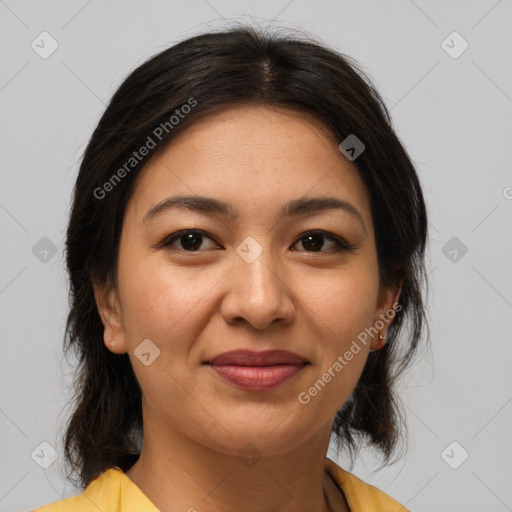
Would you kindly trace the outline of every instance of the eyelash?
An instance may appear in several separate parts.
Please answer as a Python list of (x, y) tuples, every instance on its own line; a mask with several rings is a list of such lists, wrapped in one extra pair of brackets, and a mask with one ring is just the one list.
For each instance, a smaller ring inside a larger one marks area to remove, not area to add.
[[(336, 242), (336, 248), (325, 251), (303, 251), (310, 253), (336, 253), (344, 251), (347, 252), (352, 251), (356, 249), (356, 245), (351, 245), (347, 243), (339, 237), (326, 231), (315, 230), (302, 233), (293, 244), (293, 246), (310, 235), (318, 235)], [(175, 240), (179, 240), (180, 237), (186, 234), (197, 234), (208, 238), (216, 243), (217, 243), (212, 237), (202, 230), (196, 229), (185, 229), (177, 232), (163, 239), (160, 243), (152, 247), (155, 248), (166, 248), (170, 250), (176, 250), (180, 252), (193, 253), (199, 253), (204, 252), (204, 250), (190, 251), (183, 249), (179, 249), (171, 247)]]

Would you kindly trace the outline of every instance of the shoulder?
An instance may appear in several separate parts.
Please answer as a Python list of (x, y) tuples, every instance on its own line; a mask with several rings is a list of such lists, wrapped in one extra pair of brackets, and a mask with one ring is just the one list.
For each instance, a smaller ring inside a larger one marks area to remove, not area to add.
[(134, 510), (144, 510), (148, 512), (160, 512), (120, 468), (116, 467), (107, 470), (90, 483), (81, 494), (71, 497), (31, 510), (30, 512), (70, 512), (99, 512), (130, 512)]
[(63, 512), (67, 510), (72, 510), (78, 512), (84, 512), (93, 509), (91, 508), (85, 508), (82, 498), (83, 494), (79, 494), (81, 495), (71, 497), (49, 504), (43, 506), (32, 510), (29, 512)]
[(325, 468), (343, 491), (351, 512), (409, 512), (407, 508), (376, 487), (365, 482), (349, 472), (343, 469), (331, 460), (326, 457)]

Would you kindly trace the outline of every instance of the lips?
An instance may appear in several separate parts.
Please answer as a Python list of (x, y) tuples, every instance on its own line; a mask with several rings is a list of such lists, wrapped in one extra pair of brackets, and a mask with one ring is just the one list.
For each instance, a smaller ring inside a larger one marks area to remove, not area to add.
[(247, 391), (267, 391), (277, 387), (296, 376), (310, 362), (294, 353), (281, 350), (273, 350), (261, 352), (257, 352), (246, 350), (238, 350), (224, 353), (204, 362), (210, 366), (219, 377), (240, 389)]
[(283, 350), (271, 350), (259, 352), (247, 350), (238, 350), (224, 353), (210, 359), (205, 362), (217, 366), (225, 366), (229, 365), (242, 366), (262, 366), (285, 365), (299, 365), (309, 362), (297, 354)]

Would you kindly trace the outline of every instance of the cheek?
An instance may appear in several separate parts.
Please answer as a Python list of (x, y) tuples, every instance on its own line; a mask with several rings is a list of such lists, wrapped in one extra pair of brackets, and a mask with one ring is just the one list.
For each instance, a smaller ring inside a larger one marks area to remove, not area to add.
[(366, 328), (370, 326), (374, 318), (378, 293), (378, 276), (373, 270), (357, 268), (355, 266), (337, 271), (331, 271), (320, 276), (316, 274), (300, 280), (299, 284), (301, 297), (307, 308), (327, 328), (335, 335), (338, 342), (348, 342)]
[(172, 268), (168, 262), (155, 258), (141, 258), (137, 260), (133, 258), (119, 269), (119, 282), (122, 283), (123, 309), (126, 331), (130, 333), (134, 343), (138, 340), (147, 338), (152, 339), (159, 345), (167, 344), (171, 341), (179, 341), (184, 336), (190, 337), (194, 330), (200, 328), (200, 321), (197, 317), (203, 303), (207, 302), (207, 294), (223, 276), (217, 272), (205, 272), (198, 270)]
[(300, 280), (300, 292), (311, 320), (315, 324), (312, 328), (314, 332), (321, 332), (316, 352), (318, 365), (305, 391), (304, 398), (313, 400), (317, 407), (329, 409), (341, 407), (350, 396), (360, 377), (367, 359), (370, 338), (365, 330), (373, 324), (378, 290), (378, 278), (377, 271), (361, 265), (335, 270), (320, 276), (316, 274)]
[[(353, 273), (351, 278), (342, 279), (339, 274), (336, 279), (325, 279), (320, 291), (313, 294), (309, 292), (306, 304), (310, 318), (313, 323), (312, 332), (321, 335), (313, 337), (318, 340), (315, 352), (317, 365), (298, 397), (301, 404), (312, 403), (310, 412), (317, 415), (322, 410), (336, 412), (348, 400), (358, 382), (365, 365), (369, 349), (369, 338), (365, 331), (374, 322), (376, 291), (374, 279), (358, 279)], [(302, 283), (304, 292), (308, 290), (307, 281)], [(321, 280), (315, 279), (316, 285), (321, 284)]]

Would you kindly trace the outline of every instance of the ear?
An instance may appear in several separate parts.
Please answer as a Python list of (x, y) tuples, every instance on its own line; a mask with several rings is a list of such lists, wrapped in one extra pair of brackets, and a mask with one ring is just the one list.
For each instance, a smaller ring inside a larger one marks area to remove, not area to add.
[(121, 319), (119, 299), (117, 291), (114, 285), (110, 283), (101, 283), (93, 282), (93, 287), (95, 299), (99, 314), (104, 328), (103, 339), (106, 346), (112, 353), (121, 354), (127, 352), (126, 342)]
[[(402, 287), (402, 279), (398, 283), (392, 286), (387, 286), (381, 285), (378, 296), (376, 313), (373, 325), (378, 332), (374, 337), (373, 335), (370, 345), (370, 350), (379, 350), (385, 346), (386, 342), (386, 335), (390, 325), (393, 320), (397, 310), (401, 309), (398, 303)], [(380, 339), (379, 334), (381, 334), (385, 339)]]

